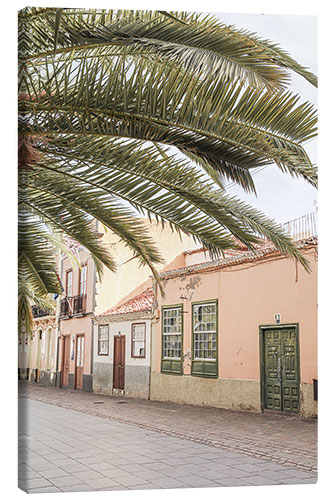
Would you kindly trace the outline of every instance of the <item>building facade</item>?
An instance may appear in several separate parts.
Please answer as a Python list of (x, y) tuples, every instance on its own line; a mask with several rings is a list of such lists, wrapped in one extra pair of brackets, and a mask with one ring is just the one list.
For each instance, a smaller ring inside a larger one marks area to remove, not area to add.
[(60, 326), (59, 349), (57, 372), (57, 385), (66, 388), (88, 391), (92, 391), (92, 323), (91, 319), (95, 309), (95, 294), (96, 272), (95, 265), (89, 252), (78, 245), (74, 248), (80, 266), (74, 265), (68, 256), (63, 255), (60, 264), (60, 278), (64, 288), (64, 293), (61, 299), (60, 312)]
[(38, 382), (47, 385), (56, 385), (57, 349), (57, 328), (56, 315), (55, 311), (41, 309), (34, 305), (32, 309), (34, 320), (33, 332), (31, 336), (22, 331), (19, 336), (18, 357), (19, 378), (28, 380), (32, 382)]
[(224, 259), (213, 261), (202, 251), (185, 252), (185, 267), (161, 273), (165, 297), (157, 289), (155, 321), (153, 335), (153, 355), (151, 379), (151, 399), (258, 412), (266, 409), (296, 413), (307, 417), (316, 416), (317, 410), (317, 238), (313, 237), (296, 242), (299, 248), (310, 263), (313, 273), (308, 273), (298, 264), (277, 252), (272, 246), (266, 245), (252, 252), (241, 249), (229, 252)]
[(121, 305), (94, 317), (94, 347), (93, 370), (93, 391), (105, 394), (118, 394), (136, 398), (149, 399), (151, 355), (151, 340), (154, 291), (150, 288)]

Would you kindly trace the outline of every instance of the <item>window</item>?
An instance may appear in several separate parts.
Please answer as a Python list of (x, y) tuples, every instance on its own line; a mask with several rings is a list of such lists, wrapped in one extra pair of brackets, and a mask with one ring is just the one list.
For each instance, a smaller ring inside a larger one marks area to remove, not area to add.
[(79, 294), (81, 295), (85, 295), (86, 293), (87, 275), (87, 264), (83, 265), (79, 274)]
[(109, 353), (109, 329), (108, 325), (99, 325), (98, 328), (98, 355), (108, 355)]
[(66, 293), (67, 297), (72, 297), (73, 295), (73, 272), (72, 270), (68, 270), (66, 274)]
[(193, 322), (192, 326), (193, 330), (193, 351), (192, 374), (210, 377), (217, 377), (217, 301), (213, 301), (205, 303), (192, 305), (193, 315)]
[(132, 324), (132, 328), (131, 355), (132, 358), (145, 358), (146, 354), (145, 352), (146, 350), (146, 323), (138, 323), (136, 324)]
[(77, 348), (76, 355), (76, 367), (83, 367), (84, 353), (84, 337), (82, 334), (81, 336), (77, 336), (77, 343), (76, 350)]
[(183, 314), (182, 306), (172, 307), (162, 308), (162, 372), (178, 373), (182, 373), (182, 318), (182, 312)]
[(47, 365), (46, 363), (47, 370), (50, 370), (51, 355), (52, 349), (52, 331), (50, 328), (48, 331), (48, 345), (47, 350), (48, 348), (47, 359)]

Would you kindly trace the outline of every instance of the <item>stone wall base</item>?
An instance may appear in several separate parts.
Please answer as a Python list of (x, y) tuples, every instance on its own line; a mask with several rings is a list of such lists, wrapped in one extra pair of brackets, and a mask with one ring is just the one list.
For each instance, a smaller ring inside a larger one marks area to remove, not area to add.
[(313, 384), (309, 384), (301, 383), (300, 386), (300, 415), (305, 418), (313, 418), (317, 417), (318, 413), (318, 402), (314, 400)]
[[(151, 373), (151, 384), (150, 399), (155, 400), (221, 408), (240, 411), (261, 412), (260, 389), (260, 381), (251, 380), (229, 379), (212, 379), (189, 376), (181, 376), (157, 373)], [(317, 402), (313, 398), (313, 384), (300, 383), (300, 410), (299, 415), (304, 418), (313, 418), (317, 416)]]
[[(145, 399), (149, 398), (149, 366), (137, 366), (125, 365), (125, 387), (121, 394), (127, 397)], [(116, 392), (113, 388), (113, 363), (101, 363), (95, 362), (93, 368), (93, 392), (104, 394), (115, 394)]]
[(190, 376), (181, 376), (156, 373), (151, 373), (151, 386), (150, 399), (155, 400), (166, 401), (203, 406), (215, 407), (236, 410), (255, 412), (261, 412), (260, 397), (260, 382), (252, 380), (220, 379), (216, 379), (202, 378)]
[(35, 382), (40, 384), (50, 386), (48, 385), (55, 386), (56, 384), (56, 372), (47, 370), (42, 370), (32, 369), (30, 368), (21, 373), (20, 378), (23, 379), (23, 378), (28, 380), (31, 382)]

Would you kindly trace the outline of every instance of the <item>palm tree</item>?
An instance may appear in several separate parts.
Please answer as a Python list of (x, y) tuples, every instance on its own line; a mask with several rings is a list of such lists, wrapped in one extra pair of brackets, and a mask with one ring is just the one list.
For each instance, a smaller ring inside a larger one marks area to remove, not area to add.
[(309, 270), (307, 262), (281, 228), (263, 214), (228, 194), (225, 187), (228, 180), (236, 182), (246, 190), (256, 192), (251, 172), (260, 167), (274, 163), (283, 171), (317, 185), (316, 169), (302, 146), (316, 134), (316, 113), (310, 102), (299, 103), (299, 97), (287, 90), (291, 71), (295, 71), (316, 86), (316, 77), (300, 65), (278, 46), (255, 35), (223, 24), (211, 16), (184, 13), (40, 8), (25, 8), (19, 14), (19, 317), (27, 329), (31, 328), (31, 302), (44, 306), (49, 293), (59, 292), (59, 283), (55, 271), (54, 249), (61, 246), (61, 234), (68, 234), (90, 251), (99, 271), (105, 266), (115, 269), (114, 262), (94, 231), (91, 221), (96, 219), (119, 236), (131, 249), (142, 265), (148, 265), (158, 280), (154, 265), (163, 259), (137, 213), (170, 225), (177, 231), (190, 234), (216, 257), (239, 240), (250, 248), (262, 236), (269, 238), (280, 251), (299, 261)]

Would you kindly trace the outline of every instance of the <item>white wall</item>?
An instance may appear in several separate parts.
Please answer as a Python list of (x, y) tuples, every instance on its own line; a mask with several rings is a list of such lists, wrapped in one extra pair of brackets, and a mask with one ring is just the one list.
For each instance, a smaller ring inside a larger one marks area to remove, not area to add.
[[(150, 366), (150, 333), (151, 325), (149, 319), (135, 319), (137, 320), (113, 322), (105, 322), (103, 325), (109, 324), (109, 355), (98, 355), (98, 324), (94, 324), (94, 362), (99, 363), (113, 363), (114, 336), (120, 334), (126, 336), (125, 345), (125, 365), (138, 366)], [(131, 326), (136, 323), (146, 323), (146, 354), (145, 358), (131, 358)]]

